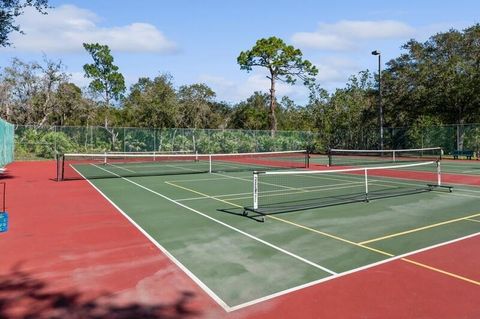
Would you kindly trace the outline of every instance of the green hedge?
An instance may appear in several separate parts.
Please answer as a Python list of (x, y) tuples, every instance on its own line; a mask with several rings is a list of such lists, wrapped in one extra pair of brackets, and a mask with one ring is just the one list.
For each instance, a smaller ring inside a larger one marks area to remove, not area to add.
[(236, 153), (297, 150), (311, 148), (315, 144), (314, 134), (307, 132), (300, 132), (278, 131), (273, 137), (269, 131), (227, 130), (175, 129), (114, 128), (107, 130), (101, 127), (39, 127), (18, 126), (15, 133), (15, 141), (17, 146), (16, 159), (49, 159), (54, 158), (56, 154), (76, 152), (81, 153), (100, 153), (110, 151), (139, 152), (144, 151), (195, 151), (199, 153)]

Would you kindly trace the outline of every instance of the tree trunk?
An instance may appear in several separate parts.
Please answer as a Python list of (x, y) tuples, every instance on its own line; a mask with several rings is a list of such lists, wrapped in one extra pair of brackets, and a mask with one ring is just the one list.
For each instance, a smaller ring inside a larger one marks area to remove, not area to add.
[(275, 93), (275, 77), (272, 75), (270, 78), (271, 83), (270, 96), (270, 109), (271, 129), (271, 136), (274, 137), (277, 129), (277, 121), (275, 111), (276, 106)]

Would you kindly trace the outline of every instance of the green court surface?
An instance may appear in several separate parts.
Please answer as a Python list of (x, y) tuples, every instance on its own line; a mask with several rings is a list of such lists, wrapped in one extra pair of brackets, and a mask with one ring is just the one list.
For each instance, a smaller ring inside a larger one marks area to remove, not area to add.
[[(254, 215), (243, 216), (243, 207), (252, 205), (252, 172), (213, 173), (133, 177), (118, 177), (122, 169), (114, 166), (79, 165), (74, 168), (84, 174), (92, 174), (91, 170), (98, 170), (98, 175), (106, 173), (112, 177), (93, 179), (89, 181), (175, 262), (224, 308), (232, 310), (327, 279), (425, 248), (480, 233), (480, 188), (457, 186), (452, 193), (441, 189), (425, 192), (416, 192), (364, 202), (351, 203), (285, 213), (268, 214), (264, 222), (259, 222)], [(281, 187), (283, 200), (292, 200), (314, 189), (318, 194), (343, 195), (349, 184), (353, 188), (362, 180), (351, 174), (322, 175), (308, 180), (292, 175), (289, 181), (298, 183), (290, 195)], [(398, 180), (374, 177), (372, 183), (380, 188), (410, 184), (417, 186), (426, 182)], [(266, 192), (265, 198), (275, 197), (277, 190), (274, 183), (264, 184), (259, 184)]]

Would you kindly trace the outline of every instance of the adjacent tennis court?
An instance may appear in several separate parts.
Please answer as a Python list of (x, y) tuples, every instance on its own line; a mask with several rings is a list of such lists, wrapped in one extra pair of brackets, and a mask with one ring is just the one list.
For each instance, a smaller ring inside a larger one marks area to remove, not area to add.
[[(398, 260), (470, 285), (480, 286), (478, 279), (443, 269), (416, 259), (414, 253), (480, 234), (480, 189), (466, 184), (445, 184), (451, 174), (477, 175), (480, 167), (477, 161), (442, 161), (442, 185), (453, 186), (453, 191), (449, 188), (438, 187), (439, 172), (436, 163), (430, 156), (414, 163), (390, 163), (381, 170), (352, 170), (333, 172), (325, 166), (325, 156), (306, 156), (304, 151), (285, 154), (216, 155), (180, 154), (171, 155), (113, 154), (96, 156), (76, 154), (64, 157), (57, 168), (57, 178), (63, 180), (85, 178), (133, 224), (227, 311), (235, 310), (392, 260)], [(254, 178), (253, 170), (276, 172), (270, 175), (262, 173)]]

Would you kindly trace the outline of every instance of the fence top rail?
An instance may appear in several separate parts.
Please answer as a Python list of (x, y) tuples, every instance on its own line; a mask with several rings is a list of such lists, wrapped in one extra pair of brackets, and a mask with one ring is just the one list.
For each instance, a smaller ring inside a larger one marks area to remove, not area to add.
[[(107, 129), (120, 130), (124, 129), (133, 130), (146, 131), (144, 130), (169, 131), (184, 131), (199, 132), (203, 131), (206, 132), (210, 131), (215, 132), (259, 132), (271, 134), (271, 130), (263, 130), (241, 129), (222, 129), (200, 128), (171, 128), (149, 127), (132, 127), (124, 126), (114, 127), (114, 126), (106, 128), (103, 126), (93, 125), (95, 126), (65, 126), (47, 125), (23, 124), (15, 124), (15, 129), (25, 127), (23, 128), (46, 129), (63, 129), (61, 128), (70, 129)], [(307, 133), (309, 134), (316, 133), (311, 131), (289, 130), (278, 130), (274, 133)]]
[[(202, 153), (190, 154), (157, 154), (156, 157), (161, 158), (162, 156), (167, 157), (182, 157), (191, 158), (192, 155), (199, 156), (210, 156), (214, 157), (231, 156), (255, 156), (270, 155), (307, 154), (307, 150), (297, 150), (293, 151), (283, 151), (261, 152), (237, 153), (208, 153), (200, 154)], [(121, 154), (115, 153), (110, 153), (66, 153), (62, 155), (65, 157), (79, 157), (102, 158), (127, 158), (136, 158), (136, 157), (140, 158), (145, 157), (152, 156), (155, 154), (129, 154), (126, 152)]]

